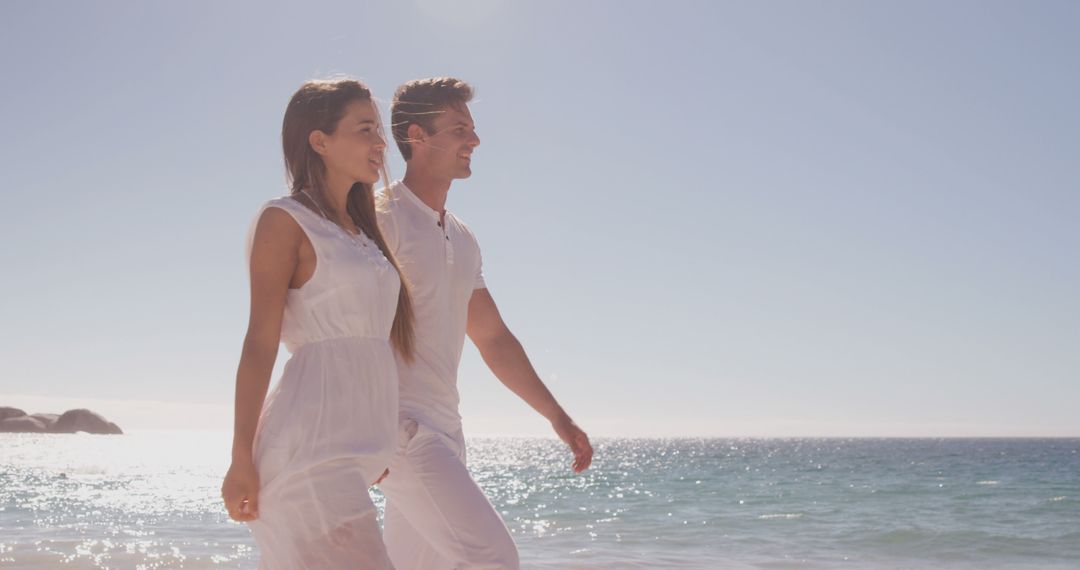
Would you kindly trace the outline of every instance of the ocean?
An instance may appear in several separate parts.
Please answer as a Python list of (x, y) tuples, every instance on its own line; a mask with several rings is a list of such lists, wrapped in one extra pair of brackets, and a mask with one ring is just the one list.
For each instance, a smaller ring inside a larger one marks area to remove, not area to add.
[[(472, 438), (468, 449), (471, 470), (516, 537), (524, 568), (879, 569), (1080, 569), (1080, 439), (597, 439), (593, 468), (578, 476), (569, 472), (569, 456), (555, 440), (526, 438)], [(258, 554), (246, 526), (229, 521), (219, 501), (219, 486), (228, 461), (229, 434), (214, 432), (144, 432), (121, 436), (0, 434), (0, 568), (92, 568), (149, 569), (256, 568)]]

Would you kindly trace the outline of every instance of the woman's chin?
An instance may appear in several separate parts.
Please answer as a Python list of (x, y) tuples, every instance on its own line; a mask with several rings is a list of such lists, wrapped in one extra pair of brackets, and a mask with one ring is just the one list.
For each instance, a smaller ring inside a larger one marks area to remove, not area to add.
[(368, 185), (373, 185), (378, 182), (380, 178), (380, 174), (377, 172), (373, 174), (364, 174), (366, 175), (356, 177), (356, 182), (361, 183)]

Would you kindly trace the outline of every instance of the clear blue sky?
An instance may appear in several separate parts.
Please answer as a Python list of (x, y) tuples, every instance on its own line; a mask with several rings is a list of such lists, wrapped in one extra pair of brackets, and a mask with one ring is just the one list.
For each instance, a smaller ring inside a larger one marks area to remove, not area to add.
[[(484, 250), (487, 283), (545, 380), (579, 423), (598, 435), (1080, 435), (1080, 68), (1080, 5), (1075, 2), (453, 2), (345, 2), (270, 6), (261, 2), (8, 2), (0, 4), (4, 197), (0, 218), (0, 393), (12, 402), (113, 402), (142, 410), (135, 426), (226, 427), (248, 305), (242, 239), (260, 203), (285, 192), (278, 134), (285, 103), (301, 81), (337, 73), (359, 76), (385, 101), (405, 79), (457, 75), (478, 88), (473, 110), (481, 139), (471, 179), (454, 184), (448, 207), (472, 225)], [(467, 428), (474, 432), (545, 433), (545, 424), (492, 378), (470, 344), (459, 377)], [(404, 167), (395, 150), (391, 171), (400, 176)]]

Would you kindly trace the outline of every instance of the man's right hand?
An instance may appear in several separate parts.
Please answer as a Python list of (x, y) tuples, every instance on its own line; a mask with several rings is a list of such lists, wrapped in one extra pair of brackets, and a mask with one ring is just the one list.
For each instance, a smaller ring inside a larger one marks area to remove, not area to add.
[(551, 423), (553, 428), (562, 441), (566, 443), (574, 454), (573, 471), (579, 473), (588, 468), (591, 464), (593, 449), (586, 433), (567, 416), (564, 416)]

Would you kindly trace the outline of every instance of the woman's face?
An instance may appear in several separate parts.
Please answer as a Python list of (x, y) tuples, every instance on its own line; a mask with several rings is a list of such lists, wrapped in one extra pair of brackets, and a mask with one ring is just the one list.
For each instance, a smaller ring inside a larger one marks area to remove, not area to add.
[(383, 164), (386, 142), (381, 134), (377, 112), (371, 100), (355, 100), (347, 105), (344, 115), (339, 121), (333, 134), (325, 136), (322, 156), (330, 177), (345, 177), (355, 182), (373, 184), (378, 180)]

